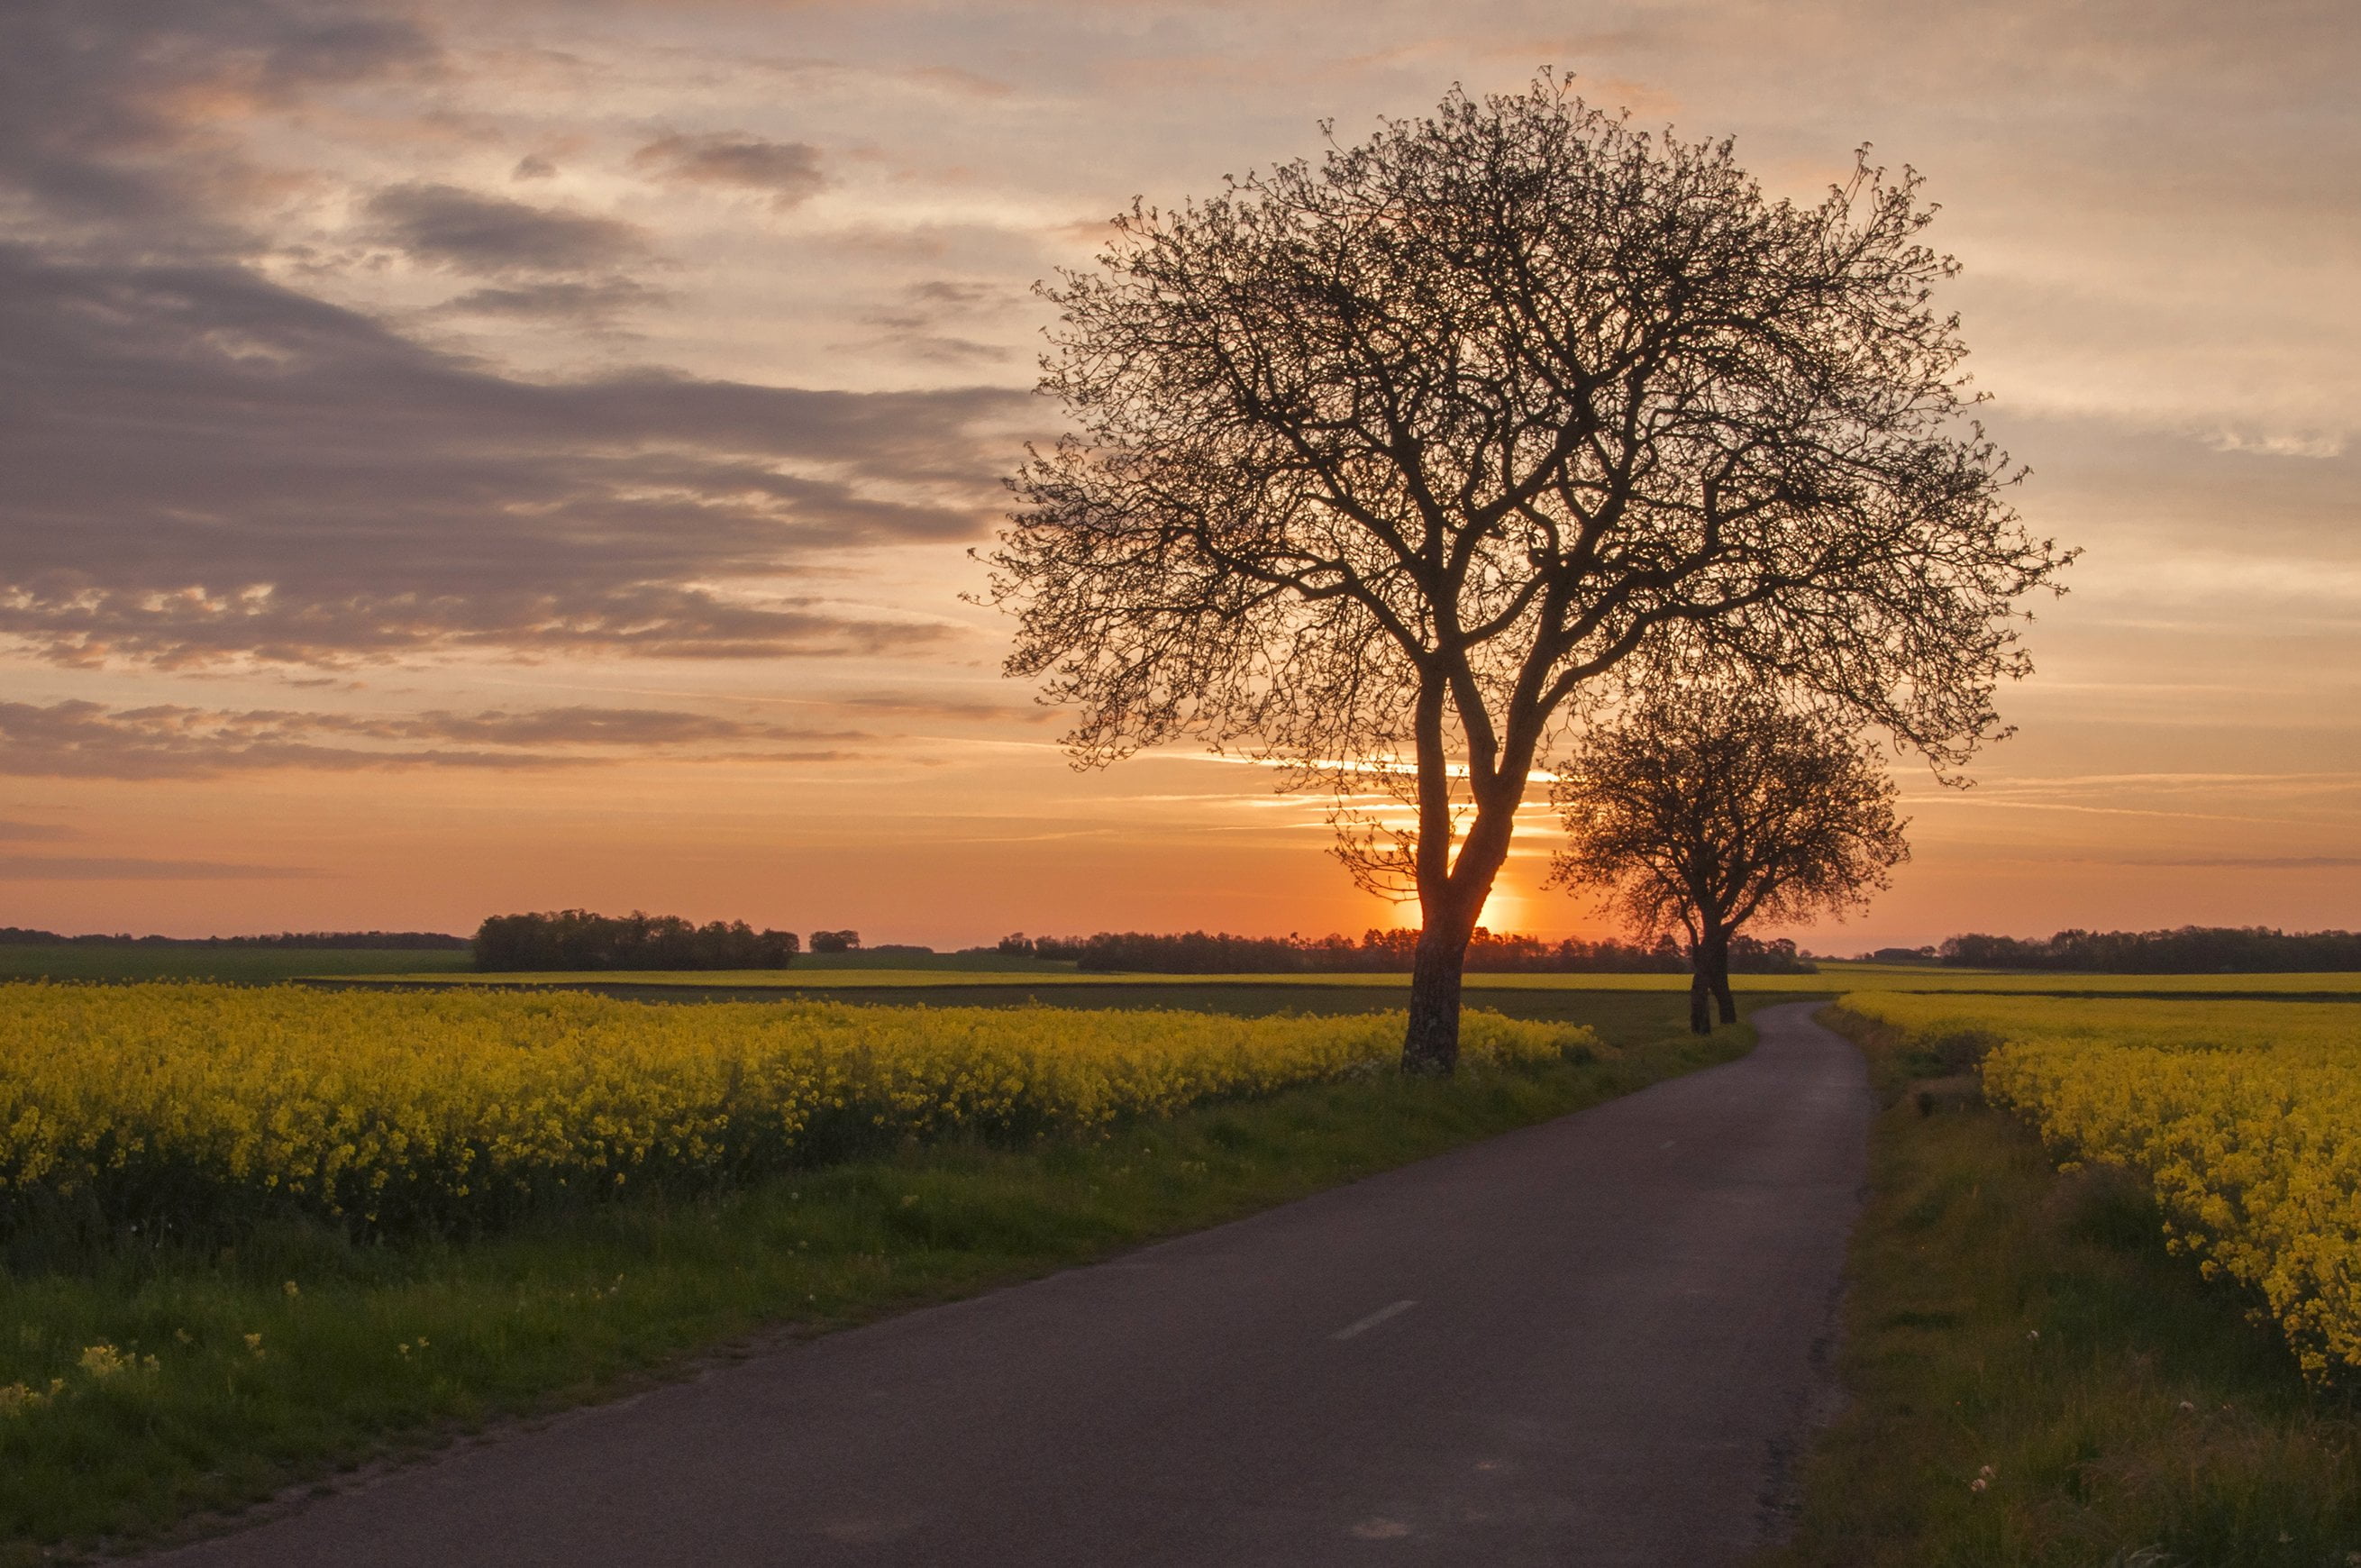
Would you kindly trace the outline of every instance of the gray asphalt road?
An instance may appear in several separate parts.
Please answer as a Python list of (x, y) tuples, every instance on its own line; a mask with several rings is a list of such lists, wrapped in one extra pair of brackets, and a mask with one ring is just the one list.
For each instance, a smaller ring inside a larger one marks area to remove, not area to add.
[(168, 1555), (181, 1568), (263, 1565), (1022, 1564), (1026, 1565), (1639, 1564), (1702, 1568), (1737, 1562), (1775, 1528), (1782, 1474), (1819, 1395), (1845, 1238), (1860, 1202), (1871, 1102), (1859, 1057), (1795, 1005), (1758, 1013), (1763, 1043), (1749, 1058), (1113, 1262), (818, 1340), (403, 1472), (258, 1528)]

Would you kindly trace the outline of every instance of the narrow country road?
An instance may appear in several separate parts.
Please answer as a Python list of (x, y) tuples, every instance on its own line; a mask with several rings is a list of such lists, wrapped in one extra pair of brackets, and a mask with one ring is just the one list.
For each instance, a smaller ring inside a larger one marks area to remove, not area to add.
[(467, 1565), (1641, 1565), (1693, 1568), (1736, 1563), (1774, 1530), (1783, 1475), (1818, 1398), (1846, 1236), (1859, 1203), (1872, 1102), (1860, 1058), (1796, 1003), (1756, 1013), (1763, 1043), (1748, 1058), (1111, 1262), (814, 1341), (412, 1469), (252, 1530), (155, 1558), (181, 1568)]

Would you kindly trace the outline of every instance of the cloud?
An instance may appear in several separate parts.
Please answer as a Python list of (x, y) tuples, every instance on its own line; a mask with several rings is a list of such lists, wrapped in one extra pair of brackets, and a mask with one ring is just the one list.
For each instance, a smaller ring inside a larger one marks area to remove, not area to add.
[(2249, 856), (2165, 859), (2147, 858), (2117, 861), (2107, 863), (2150, 867), (2239, 870), (2290, 870), (2346, 869), (2361, 867), (2361, 855), (2310, 855), (2306, 856)]
[(811, 743), (868, 740), (863, 731), (758, 723), (679, 711), (579, 706), (532, 710), (368, 715), (269, 710), (211, 710), (175, 704), (116, 709), (82, 699), (42, 705), (0, 702), (0, 775), (130, 780), (204, 778), (234, 772), (288, 769), (341, 772), (423, 769), (545, 769), (612, 763), (652, 753), (762, 761), (835, 760), (853, 753)]
[(646, 259), (652, 253), (646, 230), (621, 220), (595, 214), (541, 207), (440, 183), (411, 183), (379, 190), (365, 204), (372, 236), (397, 247), (421, 262), (478, 276), (574, 275)]
[(785, 211), (817, 194), (827, 184), (818, 148), (801, 142), (775, 142), (737, 131), (697, 136), (671, 135), (641, 148), (633, 156), (632, 164), (660, 178), (683, 182), (734, 187), (768, 192), (773, 208)]
[(0, 820), (0, 842), (35, 842), (65, 840), (80, 836), (72, 829), (55, 825)]
[(1008, 347), (954, 334), (944, 329), (953, 320), (1003, 308), (1009, 302), (1004, 291), (992, 284), (934, 279), (905, 287), (895, 304), (862, 316), (863, 324), (881, 329), (872, 344), (937, 364), (978, 365), (1007, 361), (1013, 355)]
[(943, 66), (918, 68), (907, 72), (907, 79), (915, 82), (965, 96), (992, 99), (1005, 98), (1013, 90), (1008, 83), (961, 68)]
[(2216, 450), (2269, 456), (2319, 459), (2331, 459), (2342, 456), (2346, 450), (2347, 441), (2343, 434), (2279, 433), (2249, 434), (2225, 429), (2214, 433), (2206, 439)]
[(837, 706), (862, 711), (905, 716), (999, 722), (1043, 723), (1060, 716), (1059, 710), (1036, 704), (1018, 704), (895, 693), (868, 693), (833, 698)]
[(1032, 406), (1024, 393), (991, 387), (874, 394), (770, 388), (645, 369), (566, 381), (533, 381), (409, 341), (370, 318), (226, 266), (72, 265), (0, 245), (0, 381), (31, 389), (0, 422), (0, 470), (8, 473), (9, 504), (0, 511), (0, 635), (52, 660), (190, 664), (239, 658), (330, 664), (440, 651), (594, 652), (713, 659), (879, 652), (937, 642), (948, 629), (827, 609), (786, 586), (804, 565), (857, 547), (978, 537), (999, 510), (995, 477)]
[(0, 881), (91, 881), (95, 880), (181, 881), (313, 879), (333, 874), (313, 869), (242, 863), (113, 857), (49, 857), (0, 855)]
[(433, 79), (446, 66), (440, 46), (414, 20), (363, 0), (186, 0), (90, 6), (67, 0), (26, 0), (0, 8), (0, 179), (52, 214), (75, 222), (133, 220), (147, 224), (153, 240), (176, 247), (219, 243), (223, 227), (214, 204), (262, 178), (229, 131), (237, 121), (260, 112), (298, 110), (322, 91), (378, 81)]
[(865, 732), (752, 722), (677, 710), (572, 706), (515, 712), (496, 709), (464, 715), (436, 709), (413, 716), (291, 715), (269, 713), (246, 716), (270, 724), (291, 720), (326, 730), (388, 740), (424, 740), (513, 747), (595, 745), (642, 748), (721, 741), (858, 740), (871, 739)]
[(453, 298), (438, 308), (441, 312), (470, 313), (522, 320), (562, 321), (593, 328), (606, 326), (624, 312), (660, 302), (670, 296), (628, 278), (615, 277), (590, 281), (543, 281), (516, 286), (481, 288)]

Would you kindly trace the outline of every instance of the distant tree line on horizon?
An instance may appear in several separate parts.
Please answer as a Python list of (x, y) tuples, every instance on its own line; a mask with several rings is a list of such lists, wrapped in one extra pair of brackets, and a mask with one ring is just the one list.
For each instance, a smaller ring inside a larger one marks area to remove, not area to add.
[(680, 916), (656, 916), (635, 911), (628, 916), (605, 916), (580, 909), (491, 916), (485, 920), (474, 938), (475, 968), (486, 972), (644, 970), (756, 970), (786, 968), (801, 948), (796, 933), (769, 929), (757, 931), (743, 921), (696, 924)]
[(2146, 932), (2066, 930), (2039, 940), (1968, 933), (1947, 939), (1938, 950), (1940, 963), (1960, 967), (2044, 970), (2096, 972), (2161, 973), (2346, 971), (2361, 970), (2361, 934), (2341, 930), (2290, 933), (2269, 927), (2190, 927)]
[[(1003, 955), (1073, 961), (1082, 971), (1180, 973), (1401, 972), (1411, 970), (1420, 935), (1416, 929), (1372, 930), (1356, 941), (1345, 936), (1257, 938), (1199, 931), (1173, 934), (1102, 932), (1086, 938), (1030, 937), (1018, 932), (1002, 939), (995, 949)], [(1614, 939), (1547, 941), (1530, 936), (1496, 934), (1478, 927), (1467, 947), (1467, 970), (1485, 972), (1687, 972), (1690, 963), (1668, 935), (1651, 946)], [(1790, 940), (1763, 942), (1743, 935), (1730, 944), (1730, 967), (1741, 972), (1814, 972)]]
[(148, 946), (299, 949), (467, 950), (471, 944), (467, 937), (433, 932), (283, 932), (279, 934), (175, 938), (158, 935), (134, 936), (128, 933), (65, 935), (45, 929), (0, 927), (0, 946)]

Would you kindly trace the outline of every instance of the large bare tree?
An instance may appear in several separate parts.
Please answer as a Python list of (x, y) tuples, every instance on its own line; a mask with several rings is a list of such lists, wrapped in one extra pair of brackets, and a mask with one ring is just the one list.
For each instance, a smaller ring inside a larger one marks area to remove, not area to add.
[(1647, 937), (1675, 933), (1685, 938), (1692, 970), (1691, 1028), (1709, 1033), (1716, 1003), (1724, 1024), (1738, 1020), (1729, 979), (1731, 939), (1752, 921), (1795, 922), (1854, 908), (1887, 884), (1887, 872), (1908, 856), (1894, 784), (1879, 755), (1823, 705), (1795, 705), (1773, 686), (1741, 679), (1664, 680), (1607, 723), (1584, 733), (1551, 789), (1551, 799), (1564, 814), (1568, 843), (1554, 860), (1553, 881), (1602, 890), (1606, 905)]
[(1995, 682), (2024, 671), (2012, 603), (2051, 577), (2065, 556), (2026, 532), (2000, 498), (2013, 473), (1964, 411), (1957, 326), (1928, 297), (1954, 265), (1919, 242), (1930, 216), (1916, 179), (1862, 167), (1816, 205), (1768, 200), (1721, 143), (1659, 139), (1586, 106), (1547, 75), (1521, 95), (1474, 100), (1455, 89), (1433, 117), (1386, 123), (1368, 141), (1238, 181), (1173, 211), (1135, 203), (1093, 268), (1042, 287), (1060, 313), (1040, 388), (1064, 401), (1077, 428), (1013, 480), (1020, 504), (994, 554), (995, 599), (1022, 618), (1007, 669), (1082, 714), (1067, 742), (1084, 765), (1186, 736), (1292, 765), (1297, 784), (1335, 790), (1345, 862), (1365, 884), (1421, 904), (1404, 1067), (1447, 1072), (1455, 1060), (1465, 946), (1507, 855), (1528, 784), (1565, 716), (1595, 679), (1669, 633), (1828, 695), (1942, 762), (1959, 760), (1993, 729)]

